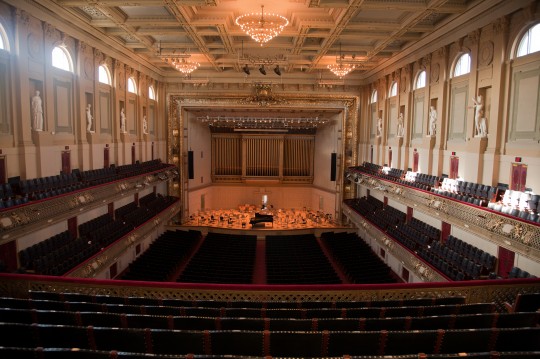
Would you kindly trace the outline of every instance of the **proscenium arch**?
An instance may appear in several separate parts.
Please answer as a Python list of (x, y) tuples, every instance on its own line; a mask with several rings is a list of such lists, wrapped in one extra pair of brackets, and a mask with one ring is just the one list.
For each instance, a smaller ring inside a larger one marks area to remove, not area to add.
[[(261, 109), (260, 103), (254, 103), (250, 105), (245, 105), (246, 94), (226, 94), (216, 97), (198, 93), (184, 94), (169, 93), (167, 97), (167, 163), (174, 163), (178, 166), (179, 174), (178, 181), (169, 182), (169, 193), (181, 198), (183, 217), (189, 215), (187, 156), (188, 149), (185, 130), (185, 110), (191, 107), (239, 107), (251, 110)], [(289, 108), (294, 109), (303, 108), (340, 109), (342, 114), (341, 119), (341, 148), (336, 150), (341, 161), (341, 173), (349, 166), (356, 165), (358, 158), (358, 127), (359, 97), (351, 95), (326, 96), (310, 93), (308, 94), (293, 94), (284, 96), (276, 95), (284, 101), (278, 105), (270, 105), (263, 107), (269, 110), (273, 108)], [(340, 183), (336, 185), (336, 213), (340, 215), (341, 211), (341, 204), (344, 198), (348, 198), (356, 195), (356, 187), (346, 183), (345, 178), (339, 176)]]

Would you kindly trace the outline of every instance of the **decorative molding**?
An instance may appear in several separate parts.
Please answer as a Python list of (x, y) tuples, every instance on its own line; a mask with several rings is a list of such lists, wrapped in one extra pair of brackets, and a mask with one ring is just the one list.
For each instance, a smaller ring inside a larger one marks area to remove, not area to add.
[(494, 51), (494, 45), (492, 41), (484, 41), (480, 46), (479, 57), (479, 61), (481, 66), (487, 66), (491, 64), (493, 59)]
[(510, 20), (508, 16), (503, 16), (493, 22), (493, 30), (495, 35), (505, 34), (508, 33), (509, 28), (510, 24)]

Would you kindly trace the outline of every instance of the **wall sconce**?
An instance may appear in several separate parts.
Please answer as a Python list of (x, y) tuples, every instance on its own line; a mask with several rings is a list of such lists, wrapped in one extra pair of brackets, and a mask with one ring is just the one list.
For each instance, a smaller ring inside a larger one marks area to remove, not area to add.
[(172, 159), (173, 161), (173, 163), (178, 163), (179, 161), (179, 157), (176, 155), (174, 155)]
[(174, 137), (178, 137), (179, 135), (179, 131), (178, 129), (174, 129), (173, 128), (172, 133)]

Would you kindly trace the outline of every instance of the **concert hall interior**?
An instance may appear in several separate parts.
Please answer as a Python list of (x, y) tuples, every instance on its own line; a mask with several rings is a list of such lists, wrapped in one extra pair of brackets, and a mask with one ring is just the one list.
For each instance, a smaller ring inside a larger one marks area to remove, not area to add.
[(349, 357), (376, 358), (540, 358), (540, 19), (540, 0), (287, 0), (261, 3), (248, 0), (31, 0), (0, 0), (0, 356), (23, 358)]

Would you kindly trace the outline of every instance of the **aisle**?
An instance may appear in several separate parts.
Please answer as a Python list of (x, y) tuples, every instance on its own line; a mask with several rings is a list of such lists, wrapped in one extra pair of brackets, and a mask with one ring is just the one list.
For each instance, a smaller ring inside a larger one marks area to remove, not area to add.
[(266, 240), (262, 240), (258, 239), (257, 242), (255, 259), (253, 273), (253, 279), (252, 284), (266, 284), (266, 259), (265, 255), (266, 249)]

